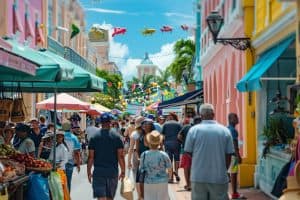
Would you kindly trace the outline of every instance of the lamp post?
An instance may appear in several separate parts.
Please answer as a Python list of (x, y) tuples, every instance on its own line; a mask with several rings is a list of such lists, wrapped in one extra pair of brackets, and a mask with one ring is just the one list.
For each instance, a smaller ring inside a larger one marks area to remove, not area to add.
[(228, 44), (239, 50), (241, 50), (243, 51), (249, 48), (251, 48), (251, 45), (250, 38), (246, 37), (236, 38), (218, 38), (218, 35), (224, 23), (224, 20), (222, 16), (220, 15), (219, 15), (218, 11), (212, 11), (210, 15), (207, 16), (206, 21), (208, 25), (209, 30), (211, 33), (213, 37), (213, 40), (215, 44), (218, 42), (224, 45), (228, 45)]

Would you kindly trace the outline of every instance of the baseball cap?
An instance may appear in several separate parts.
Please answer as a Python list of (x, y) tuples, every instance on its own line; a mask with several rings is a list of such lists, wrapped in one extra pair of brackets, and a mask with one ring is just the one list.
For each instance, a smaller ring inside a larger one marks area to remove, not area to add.
[(30, 127), (27, 125), (23, 123), (18, 123), (15, 128), (16, 132), (27, 132), (27, 134), (30, 130)]
[(100, 117), (100, 123), (106, 123), (111, 121), (112, 119), (111, 115), (108, 113), (103, 113)]
[(30, 121), (30, 123), (34, 122), (38, 122), (40, 121), (36, 118), (31, 118)]

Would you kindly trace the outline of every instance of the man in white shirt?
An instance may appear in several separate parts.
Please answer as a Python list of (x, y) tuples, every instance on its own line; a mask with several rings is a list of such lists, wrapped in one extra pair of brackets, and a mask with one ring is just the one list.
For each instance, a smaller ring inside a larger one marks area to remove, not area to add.
[(88, 141), (90, 141), (91, 138), (94, 137), (95, 134), (99, 132), (99, 127), (98, 129), (95, 125), (95, 122), (92, 120), (91, 119), (90, 125), (86, 128), (86, 132)]

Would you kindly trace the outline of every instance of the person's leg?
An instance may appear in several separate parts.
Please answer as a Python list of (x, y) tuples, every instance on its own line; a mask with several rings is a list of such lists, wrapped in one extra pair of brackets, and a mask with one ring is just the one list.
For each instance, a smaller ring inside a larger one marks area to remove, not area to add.
[(168, 185), (167, 183), (161, 183), (159, 184), (154, 184), (155, 186), (155, 191), (157, 191), (157, 200), (169, 200)]
[(231, 180), (231, 184), (232, 192), (233, 194), (237, 194), (237, 173), (232, 173), (230, 174)]
[(173, 153), (175, 165), (175, 171), (176, 181), (180, 182), (178, 181), (180, 181), (180, 176), (179, 178), (178, 172), (180, 161), (180, 146), (178, 146), (173, 149)]
[(65, 171), (67, 178), (67, 183), (69, 191), (69, 193), (71, 192), (71, 188), (72, 176), (74, 167), (73, 164), (67, 163), (65, 166)]
[(112, 199), (114, 199), (116, 192), (118, 184), (118, 177), (114, 178), (107, 178), (106, 183), (106, 198), (107, 200)]
[(228, 185), (227, 183), (225, 184), (207, 184), (207, 187), (209, 191), (209, 199), (224, 200), (229, 200), (228, 195)]
[(171, 161), (172, 166), (171, 169), (168, 170), (169, 178), (169, 183), (172, 183), (173, 181), (173, 154), (170, 147), (169, 146), (165, 146), (165, 151), (168, 155)]
[(191, 182), (192, 190), (191, 195), (191, 199), (194, 200), (215, 200), (211, 198), (209, 198), (209, 192), (207, 188), (207, 185), (204, 183)]

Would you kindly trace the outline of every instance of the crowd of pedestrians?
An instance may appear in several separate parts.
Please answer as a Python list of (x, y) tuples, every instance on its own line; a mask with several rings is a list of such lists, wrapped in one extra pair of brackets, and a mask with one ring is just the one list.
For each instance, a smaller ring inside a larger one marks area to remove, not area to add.
[[(239, 199), (244, 198), (237, 190), (237, 181), (238, 165), (241, 161), (238, 145), (238, 133), (235, 127), (238, 123), (238, 116), (233, 113), (229, 114), (228, 119), (229, 124), (228, 127), (220, 124), (214, 120), (215, 116), (214, 107), (210, 104), (203, 104), (200, 108), (200, 116), (196, 116), (192, 119), (184, 119), (180, 121), (175, 113), (170, 113), (166, 116), (160, 116), (156, 119), (140, 116), (119, 122), (110, 118), (110, 116), (106, 114), (101, 115), (100, 120), (101, 126), (95, 131), (87, 132), (89, 140), (89, 154), (87, 170), (89, 180), (92, 184), (94, 192), (94, 197), (100, 199), (113, 199), (115, 195), (118, 182), (118, 179), (123, 179), (127, 171), (131, 170), (135, 181), (135, 186), (137, 194), (139, 200), (169, 200), (168, 184), (181, 182), (181, 178), (178, 173), (178, 168), (183, 168), (186, 185), (184, 186), (184, 190), (191, 191), (191, 200), (224, 200), (229, 199), (229, 196), (233, 199)], [(232, 194), (228, 195), (228, 185), (231, 180)], [(127, 154), (127, 166), (125, 166), (125, 157)], [(94, 166), (94, 170), (92, 173), (92, 166)], [(119, 172), (118, 165), (121, 167)], [(94, 136), (89, 137), (90, 134)]]

